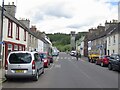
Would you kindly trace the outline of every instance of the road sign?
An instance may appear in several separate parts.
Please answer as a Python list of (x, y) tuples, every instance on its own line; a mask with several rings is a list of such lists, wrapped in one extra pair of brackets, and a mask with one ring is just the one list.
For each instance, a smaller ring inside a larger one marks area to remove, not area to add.
[(4, 44), (4, 42), (0, 42), (0, 44)]

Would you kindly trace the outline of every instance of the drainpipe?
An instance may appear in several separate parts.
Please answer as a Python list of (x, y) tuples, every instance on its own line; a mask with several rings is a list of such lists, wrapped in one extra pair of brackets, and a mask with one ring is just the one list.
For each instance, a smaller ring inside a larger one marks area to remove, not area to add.
[(1, 19), (1, 32), (0, 30), (1, 34), (0, 41), (1, 42), (0, 47), (0, 58), (2, 59), (1, 61), (1, 65), (3, 68), (3, 55), (4, 57), (3, 53), (4, 54), (3, 50), (4, 52), (4, 48), (3, 37), (3, 22), (4, 10), (4, 0), (2, 2), (2, 6)]

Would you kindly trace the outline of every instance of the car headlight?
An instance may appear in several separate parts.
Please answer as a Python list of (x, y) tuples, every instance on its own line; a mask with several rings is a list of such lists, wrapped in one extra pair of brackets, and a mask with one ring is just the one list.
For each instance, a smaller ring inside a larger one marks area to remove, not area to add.
[(47, 59), (45, 59), (44, 62), (47, 62)]

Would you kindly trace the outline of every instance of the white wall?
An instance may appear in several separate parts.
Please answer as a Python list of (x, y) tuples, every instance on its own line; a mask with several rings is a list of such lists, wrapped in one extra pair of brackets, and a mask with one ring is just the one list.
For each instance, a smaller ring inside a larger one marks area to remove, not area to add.
[(44, 50), (44, 45), (43, 41), (39, 40), (38, 41), (38, 50), (39, 52), (43, 52)]
[[(119, 53), (119, 38), (118, 40), (119, 36), (118, 34), (115, 34), (115, 37), (116, 43), (113, 42), (114, 38), (113, 39), (114, 35), (109, 36), (108, 38), (107, 36), (107, 50), (111, 51), (110, 52), (110, 56), (113, 52), (113, 49), (115, 53)], [(110, 45), (109, 42), (109, 38), (110, 36)], [(108, 52), (107, 53), (108, 55)]]
[(6, 18), (4, 18), (3, 25), (3, 40), (6, 41), (10, 41), (11, 42), (23, 44), (27, 46), (27, 42), (28, 38), (27, 40), (28, 36), (28, 33), (26, 31), (26, 41), (24, 41), (24, 29), (20, 27), (19, 30), (19, 35), (20, 33), (19, 38), (21, 40), (16, 40), (16, 25), (13, 21), (13, 30), (12, 37), (14, 38), (8, 38), (8, 19)]

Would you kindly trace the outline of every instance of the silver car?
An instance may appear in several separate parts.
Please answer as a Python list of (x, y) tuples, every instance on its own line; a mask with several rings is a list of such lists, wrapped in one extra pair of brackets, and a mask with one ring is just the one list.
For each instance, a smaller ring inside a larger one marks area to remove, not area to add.
[(37, 52), (21, 51), (13, 51), (15, 52), (10, 52), (6, 61), (5, 62), (5, 76), (7, 79), (14, 78), (29, 78), (27, 77), (31, 78), (36, 81), (38, 80), (40, 74), (44, 73), (44, 64), (42, 60)]

